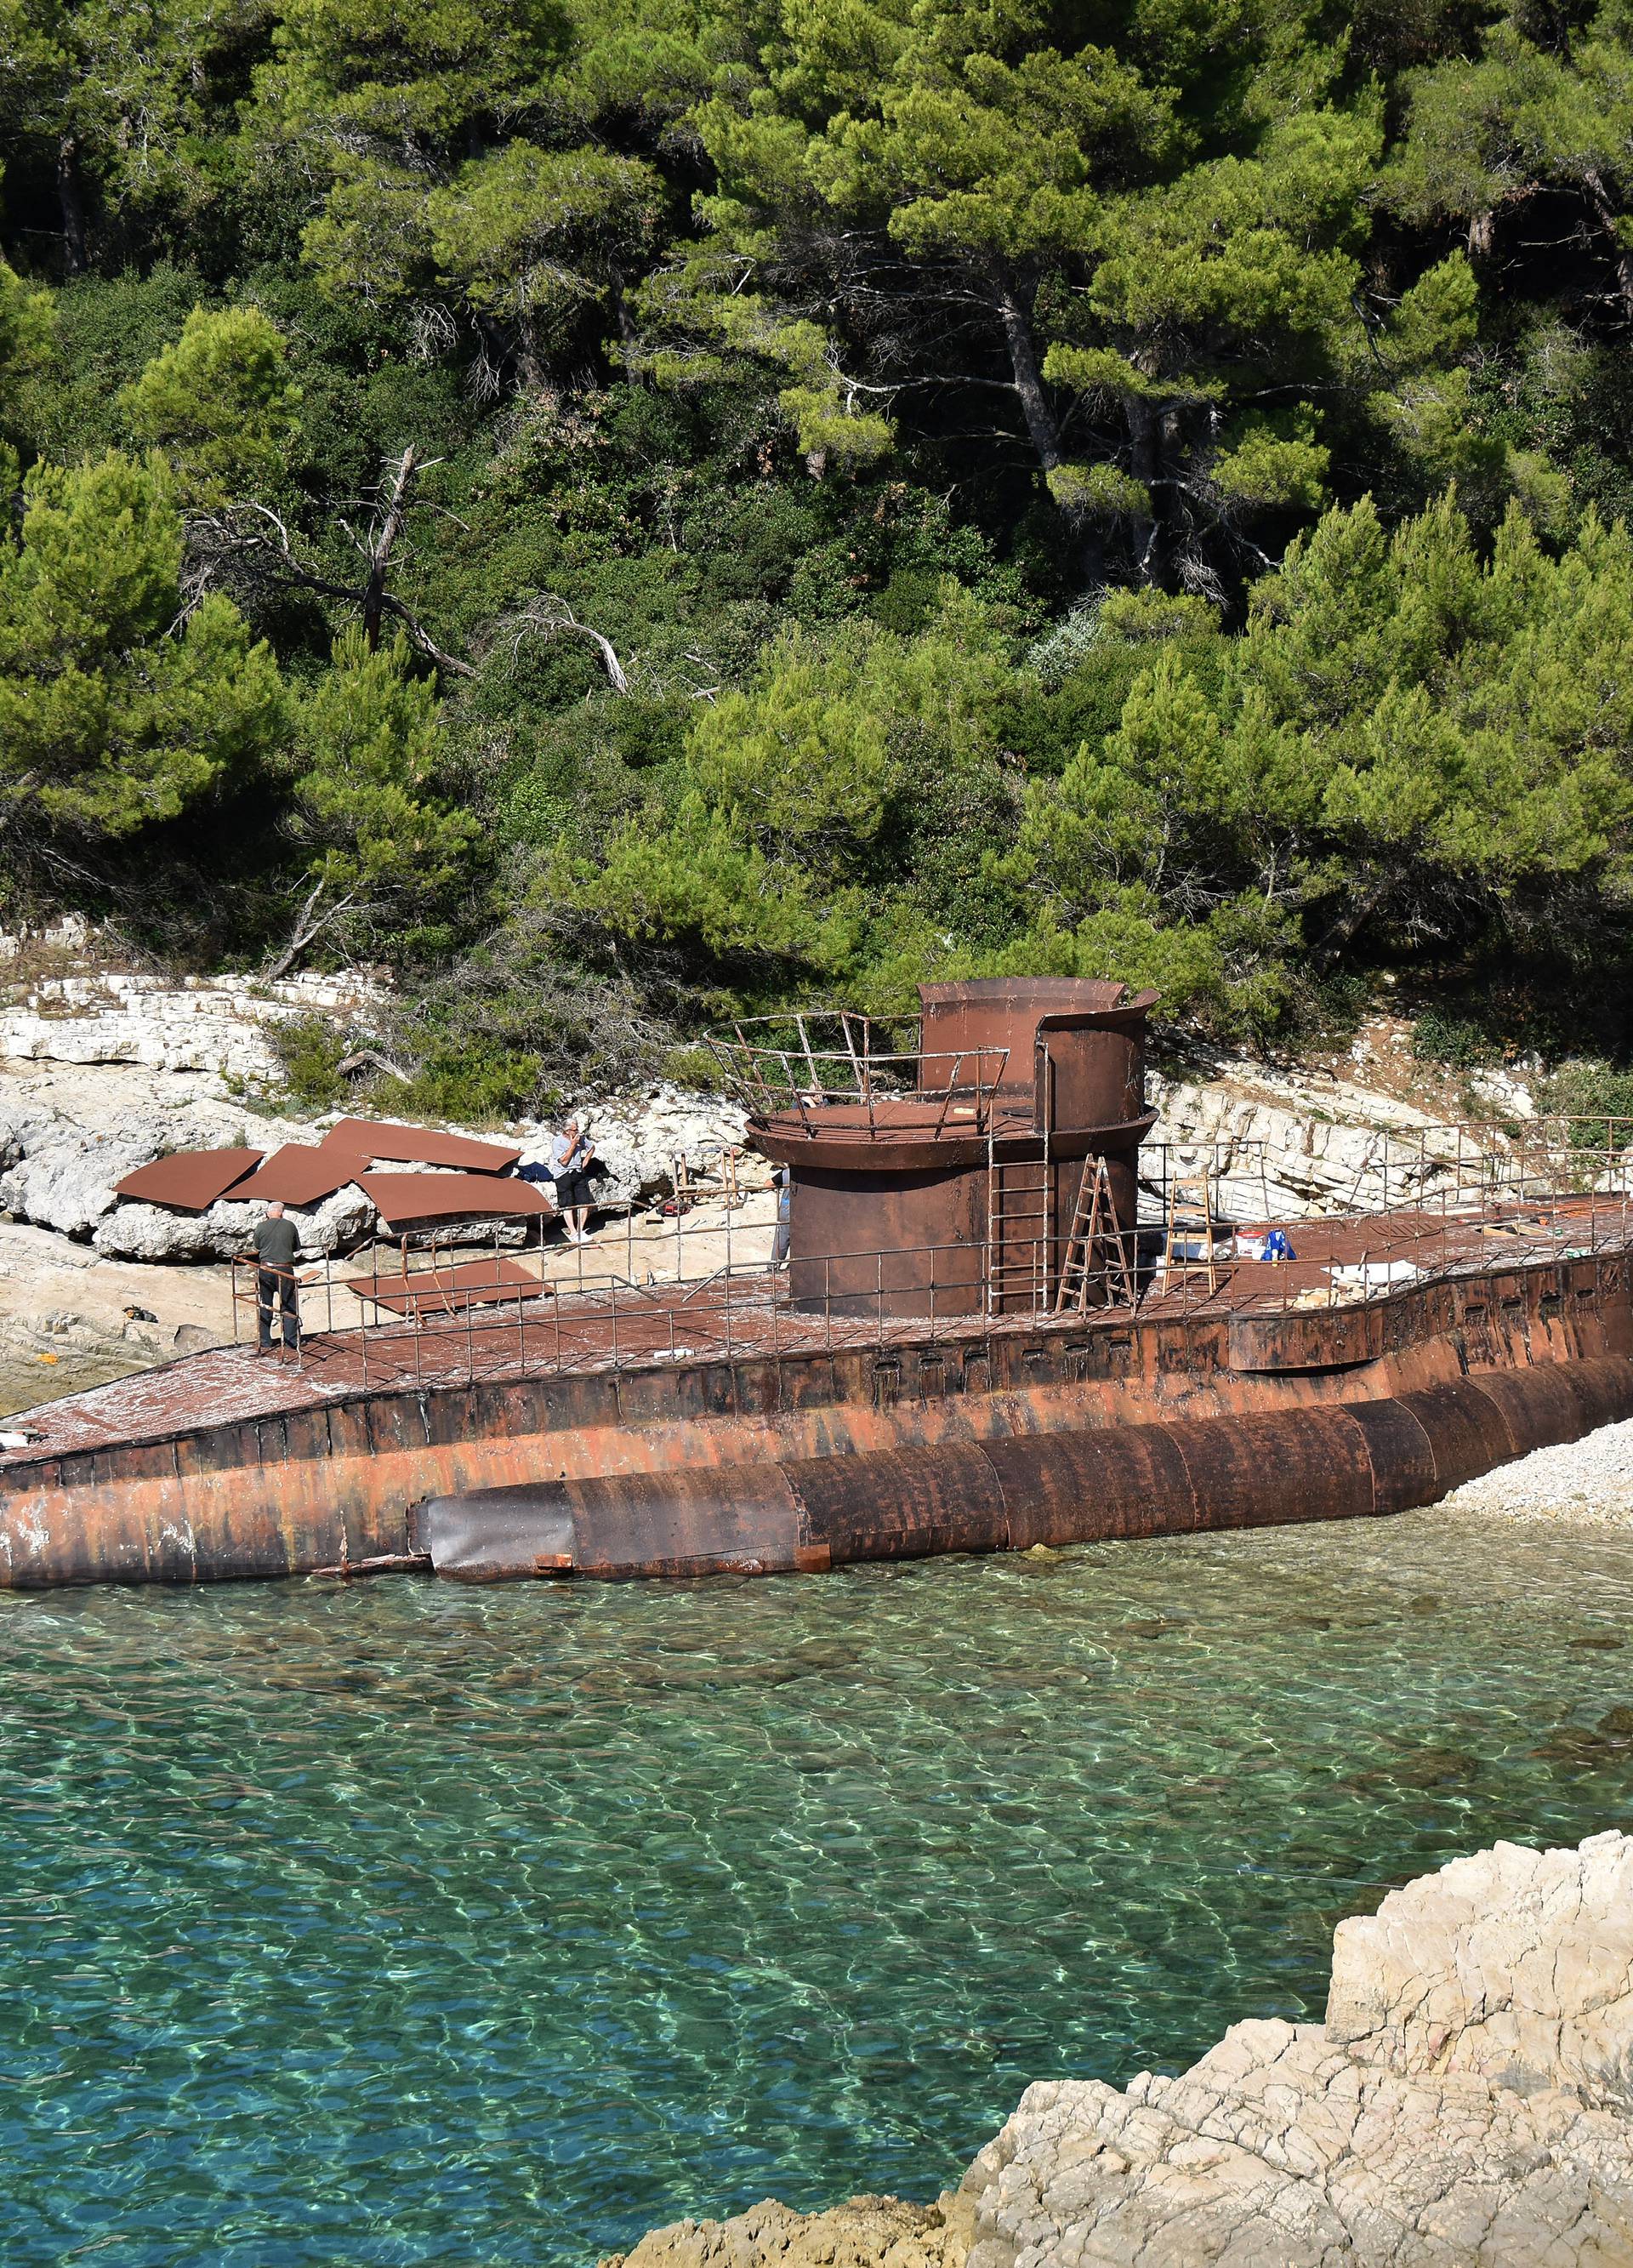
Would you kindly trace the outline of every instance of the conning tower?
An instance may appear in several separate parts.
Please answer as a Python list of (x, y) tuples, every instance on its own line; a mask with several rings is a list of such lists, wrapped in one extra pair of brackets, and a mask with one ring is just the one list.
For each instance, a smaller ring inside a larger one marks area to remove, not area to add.
[[(945, 1316), (1044, 1311), (1056, 1303), (1085, 1182), (1085, 1160), (1104, 1160), (1106, 1197), (1097, 1243), (1131, 1235), (1136, 1215), (1138, 1146), (1155, 1120), (1144, 1103), (1144, 1030), (1155, 993), (1133, 994), (1115, 981), (1027, 977), (923, 986), (917, 1047), (901, 1052), (879, 1044), (879, 1027), (858, 1014), (804, 1015), (741, 1024), (713, 1044), (749, 1115), (751, 1143), (791, 1172), (790, 1293), (796, 1305), (837, 1313)], [(1093, 1298), (1106, 1296), (1100, 1255), (1078, 1250)]]

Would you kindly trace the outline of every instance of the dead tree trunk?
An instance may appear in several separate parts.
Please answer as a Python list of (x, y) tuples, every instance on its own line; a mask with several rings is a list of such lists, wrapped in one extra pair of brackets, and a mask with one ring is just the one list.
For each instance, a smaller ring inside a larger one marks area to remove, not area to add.
[(1618, 215), (1604, 179), (1596, 169), (1589, 169), (1583, 180), (1598, 220), (1612, 252), (1624, 317), (1633, 320), (1633, 254), (1622, 245), (1618, 231)]
[(1029, 315), (1012, 284), (1005, 281), (998, 286), (997, 303), (1010, 359), (1015, 390), (1019, 400), (1031, 441), (1046, 477), (1063, 463), (1058, 421), (1041, 379), (1032, 336)]
[(79, 176), (77, 137), (66, 133), (58, 139), (55, 173), (66, 273), (70, 276), (83, 274), (88, 265), (82, 189)]
[(391, 555), (401, 534), (406, 516), (408, 490), (420, 457), (416, 445), (407, 446), (393, 473), (384, 515), (369, 552), (368, 571), (361, 600), (366, 647), (371, 652), (377, 651), (386, 605), (386, 589)]

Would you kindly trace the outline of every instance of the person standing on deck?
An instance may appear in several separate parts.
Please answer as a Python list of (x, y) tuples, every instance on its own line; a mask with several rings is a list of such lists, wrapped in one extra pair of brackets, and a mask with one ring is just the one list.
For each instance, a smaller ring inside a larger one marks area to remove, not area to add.
[(259, 1339), (254, 1353), (262, 1358), (273, 1351), (272, 1322), (275, 1303), (279, 1307), (282, 1343), (284, 1348), (298, 1353), (300, 1340), (298, 1278), (295, 1270), (298, 1236), (294, 1223), (286, 1219), (283, 1203), (273, 1201), (253, 1234)]
[(789, 1261), (791, 1241), (791, 1170), (787, 1165), (776, 1167), (772, 1177), (776, 1194), (776, 1226), (771, 1255), (771, 1267), (779, 1269)]
[(550, 1166), (555, 1186), (556, 1201), (568, 1241), (581, 1245), (590, 1242), (586, 1223), (592, 1200), (587, 1169), (594, 1152), (583, 1135), (580, 1120), (573, 1117), (550, 1141)]

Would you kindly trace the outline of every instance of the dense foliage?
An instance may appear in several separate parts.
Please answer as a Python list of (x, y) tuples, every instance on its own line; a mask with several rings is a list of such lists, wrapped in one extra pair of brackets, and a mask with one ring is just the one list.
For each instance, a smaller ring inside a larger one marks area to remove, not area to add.
[(74, 902), (173, 958), (390, 959), (407, 976), (399, 1050), (429, 1107), (504, 1108), (574, 1066), (601, 1076), (653, 1062), (720, 1008), (838, 996), (891, 1012), (924, 976), (1041, 968), (1155, 981), (1172, 1016), (1240, 1036), (1298, 1031), (1387, 966), (1579, 1026), (1619, 1046), (1633, 850), (1633, 16), (1623, 6), (1471, 0), (522, 0), (485, 10), (461, 0), (0, 0), (0, 879), (13, 910)]

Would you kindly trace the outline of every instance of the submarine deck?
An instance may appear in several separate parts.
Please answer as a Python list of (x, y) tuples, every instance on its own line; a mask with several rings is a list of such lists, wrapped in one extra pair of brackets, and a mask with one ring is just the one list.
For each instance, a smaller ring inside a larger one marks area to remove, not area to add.
[[(640, 1286), (619, 1281), (408, 1321), (308, 1332), (300, 1362), (254, 1359), (246, 1344), (211, 1350), (48, 1403), (8, 1422), (32, 1437), (26, 1446), (0, 1454), (0, 1474), (38, 1461), (170, 1439), (210, 1428), (284, 1416), (370, 1393), (614, 1371), (666, 1364), (986, 1339), (1010, 1331), (1126, 1329), (1134, 1312), (1128, 1306), (911, 1316), (813, 1312), (790, 1303), (785, 1278), (762, 1268)], [(1280, 1263), (1228, 1256), (1186, 1263), (1180, 1281), (1152, 1283), (1136, 1308), (1142, 1325), (1201, 1318), (1242, 1326), (1240, 1367), (1319, 1367), (1355, 1359), (1353, 1319), (1390, 1292), (1443, 1277), (1493, 1273), (1627, 1250), (1633, 1239), (1625, 1195), (1618, 1194), (1449, 1212), (1439, 1210), (1284, 1222), (1298, 1257)], [(1255, 1359), (1254, 1330), (1298, 1319), (1306, 1352), (1286, 1365)]]

